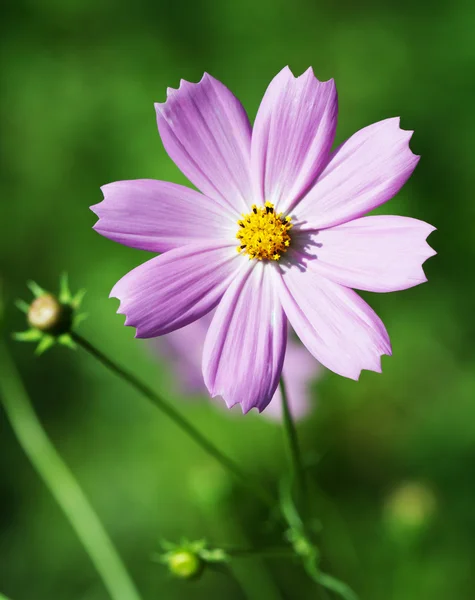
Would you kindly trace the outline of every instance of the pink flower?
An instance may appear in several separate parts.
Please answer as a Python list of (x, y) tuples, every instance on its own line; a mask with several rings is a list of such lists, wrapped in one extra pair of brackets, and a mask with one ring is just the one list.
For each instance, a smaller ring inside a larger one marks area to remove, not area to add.
[[(211, 323), (213, 312), (189, 325), (157, 338), (154, 342), (154, 347), (160, 355), (168, 360), (183, 392), (190, 395), (204, 395), (208, 393), (204, 383), (201, 365), (202, 361), (202, 353), (207, 331)], [(283, 373), (286, 383), (289, 406), (292, 416), (296, 419), (302, 419), (308, 414), (311, 408), (310, 395), (310, 382), (320, 376), (322, 370), (320, 366), (301, 344), (289, 337), (283, 368)], [(282, 420), (282, 401), (279, 387), (275, 393), (264, 414), (273, 420)]]
[(351, 288), (380, 292), (402, 290), (426, 281), (421, 264), (435, 252), (424, 242), (434, 227), (414, 219), (396, 216), (363, 216), (396, 195), (413, 171), (419, 159), (409, 148), (411, 133), (400, 129), (397, 117), (363, 128), (332, 152), (337, 118), (337, 97), (334, 81), (319, 82), (310, 69), (296, 79), (286, 67), (271, 82), (260, 105), (253, 129), (241, 104), (223, 84), (206, 74), (198, 84), (182, 81), (179, 90), (169, 89), (166, 103), (156, 105), (158, 127), (165, 149), (186, 176), (202, 193), (172, 183), (150, 180), (122, 181), (103, 186), (104, 201), (92, 208), (100, 218), (94, 228), (104, 236), (129, 246), (163, 253), (138, 267), (117, 282), (110, 295), (120, 299), (119, 312), (126, 315), (126, 325), (135, 326), (139, 338), (160, 336), (195, 321), (217, 307), (203, 346), (203, 376), (211, 396), (222, 395), (229, 407), (240, 402), (244, 413), (254, 407), (263, 411), (275, 393), (283, 367), (288, 320), (300, 339), (320, 363), (341, 375), (357, 380), (362, 369), (381, 371), (381, 355), (392, 353), (389, 338), (381, 319)]

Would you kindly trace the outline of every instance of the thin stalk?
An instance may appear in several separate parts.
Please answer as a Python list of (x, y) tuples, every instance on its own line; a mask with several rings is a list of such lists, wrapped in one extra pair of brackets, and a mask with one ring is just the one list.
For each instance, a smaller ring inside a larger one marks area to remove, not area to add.
[(149, 400), (163, 413), (169, 418), (210, 455), (251, 490), (265, 503), (273, 508), (274, 500), (271, 494), (262, 486), (248, 477), (235, 462), (223, 453), (184, 417), (166, 401), (133, 374), (119, 365), (94, 346), (87, 340), (76, 333), (72, 333), (73, 340), (108, 369), (130, 385)]
[(282, 547), (254, 549), (255, 548), (229, 548), (223, 547), (224, 551), (230, 556), (234, 558), (296, 558), (295, 551), (290, 547)]
[[(43, 481), (63, 511), (88, 554), (112, 600), (140, 600), (140, 596), (111, 540), (80, 486), (46, 434), (36, 414), (5, 344), (0, 340), (0, 396), (7, 416), (20, 445)], [(4, 598), (0, 593), (0, 599)]]
[(306, 491), (306, 482), (296, 428), (292, 416), (290, 412), (286, 387), (283, 376), (281, 376), (280, 385), (282, 401), (284, 433), (286, 437), (290, 457), (290, 464), (293, 481), (297, 488), (298, 498), (301, 503), (304, 500)]

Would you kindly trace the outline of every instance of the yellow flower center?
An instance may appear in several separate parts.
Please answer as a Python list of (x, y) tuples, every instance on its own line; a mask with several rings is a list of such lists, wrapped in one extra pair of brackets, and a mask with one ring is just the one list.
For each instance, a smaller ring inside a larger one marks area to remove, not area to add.
[(248, 255), (250, 260), (255, 259), (279, 260), (282, 252), (286, 252), (290, 244), (291, 239), (288, 233), (292, 226), (290, 216), (284, 217), (282, 213), (276, 214), (272, 203), (266, 202), (264, 207), (258, 207), (252, 204), (252, 212), (241, 216), (244, 217), (238, 221), (239, 229), (236, 237), (240, 240), (240, 244), (237, 248), (237, 252)]

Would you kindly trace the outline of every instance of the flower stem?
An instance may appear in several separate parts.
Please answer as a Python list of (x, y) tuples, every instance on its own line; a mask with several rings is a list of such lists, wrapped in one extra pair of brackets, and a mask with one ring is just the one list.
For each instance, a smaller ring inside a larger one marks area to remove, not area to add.
[(306, 490), (306, 482), (296, 428), (290, 411), (286, 387), (283, 376), (281, 376), (280, 383), (282, 402), (282, 408), (284, 429), (290, 456), (290, 464), (292, 475), (293, 483), (297, 488), (298, 498), (300, 502), (304, 501)]
[(249, 478), (234, 461), (224, 454), (184, 417), (147, 385), (140, 380), (133, 374), (116, 363), (84, 338), (73, 332), (72, 337), (74, 341), (111, 371), (125, 381), (154, 404), (160, 411), (166, 415), (210, 455), (251, 490), (267, 505), (272, 508), (274, 504), (274, 500), (271, 494), (263, 487)]
[[(113, 600), (140, 600), (140, 596), (111, 540), (75, 478), (56, 450), (43, 428), (36, 414), (5, 344), (0, 340), (0, 395), (5, 411), (19, 443), (49, 490), (63, 511), (84, 547)], [(0, 593), (0, 600), (5, 598)]]
[(224, 547), (225, 552), (230, 556), (234, 558), (296, 558), (295, 551), (290, 547), (282, 547), (256, 548), (228, 548)]

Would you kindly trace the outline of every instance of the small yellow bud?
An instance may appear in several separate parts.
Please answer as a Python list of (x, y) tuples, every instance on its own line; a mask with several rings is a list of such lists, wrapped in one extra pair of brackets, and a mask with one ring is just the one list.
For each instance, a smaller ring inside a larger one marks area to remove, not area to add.
[(437, 508), (437, 501), (434, 492), (427, 486), (422, 483), (416, 481), (403, 483), (393, 490), (387, 498), (385, 504), (385, 515), (386, 523), (393, 532), (403, 534), (412, 534), (420, 532), (429, 524), (435, 513)]
[(76, 347), (73, 337), (73, 329), (87, 316), (83, 313), (77, 313), (86, 290), (81, 290), (73, 296), (69, 289), (67, 275), (63, 274), (60, 280), (60, 288), (57, 296), (46, 291), (35, 282), (30, 280), (27, 284), (33, 294), (34, 298), (31, 304), (19, 299), (15, 303), (18, 309), (25, 313), (30, 328), (25, 331), (12, 333), (12, 337), (16, 340), (23, 342), (38, 342), (35, 353), (40, 355), (56, 344), (66, 346), (72, 349)]
[(193, 579), (198, 577), (203, 570), (204, 564), (201, 558), (195, 553), (189, 550), (184, 549), (180, 549), (169, 554), (167, 562), (171, 573), (175, 576), (182, 579)]
[(28, 312), (27, 317), (29, 325), (45, 333), (59, 334), (70, 330), (71, 324), (72, 312), (70, 307), (62, 304), (51, 294), (44, 294), (33, 301), (30, 306)]

